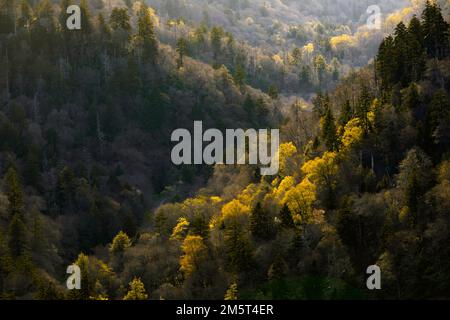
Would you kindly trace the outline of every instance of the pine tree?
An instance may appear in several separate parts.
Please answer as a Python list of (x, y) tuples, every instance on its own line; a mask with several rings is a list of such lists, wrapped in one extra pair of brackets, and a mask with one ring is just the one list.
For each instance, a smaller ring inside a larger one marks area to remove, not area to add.
[(376, 61), (376, 65), (377, 73), (381, 79), (381, 89), (385, 92), (389, 91), (396, 82), (396, 69), (397, 67), (395, 59), (394, 44), (394, 40), (392, 36), (389, 36), (384, 39), (380, 45)]
[(222, 39), (224, 35), (224, 30), (220, 27), (213, 27), (211, 30), (210, 35), (211, 43), (213, 51), (214, 59), (214, 60), (217, 64), (217, 60), (220, 54), (222, 46)]
[(253, 258), (251, 244), (249, 238), (241, 228), (236, 221), (225, 229), (224, 243), (227, 260), (227, 267), (230, 272), (236, 274), (250, 270), (253, 264)]
[(114, 8), (111, 13), (109, 22), (112, 30), (116, 31), (122, 29), (120, 30), (130, 31), (131, 29), (130, 21), (130, 17), (128, 14), (127, 9), (123, 8)]
[(81, 31), (85, 34), (87, 35), (91, 34), (92, 30), (91, 15), (88, 4), (87, 0), (81, 0), (80, 2), (81, 22)]
[(186, 39), (185, 38), (181, 38), (177, 40), (176, 51), (178, 54), (177, 64), (178, 68), (182, 68), (184, 65), (184, 57), (187, 53), (188, 49), (188, 44)]
[(153, 63), (155, 63), (158, 52), (158, 44), (155, 33), (153, 21), (148, 7), (144, 4), (142, 4), (138, 13), (138, 36), (142, 49), (142, 54), (144, 59), (149, 60)]
[(422, 77), (425, 70), (426, 62), (426, 52), (424, 46), (423, 41), (422, 27), (419, 19), (415, 15), (411, 20), (408, 26), (408, 53), (408, 68), (410, 68), (411, 78), (412, 81), (419, 81)]
[(244, 68), (243, 69), (242, 65), (238, 64), (236, 67), (235, 72), (233, 76), (235, 84), (241, 88), (245, 85), (245, 80), (246, 76)]
[(265, 211), (260, 202), (259, 201), (251, 213), (250, 220), (250, 229), (253, 236), (259, 239), (266, 240), (270, 239), (273, 234), (273, 230), (271, 220), (266, 210)]
[(449, 52), (449, 43), (448, 39), (449, 33), (449, 25), (444, 19), (441, 12), (441, 8), (435, 3), (437, 2), (427, 0), (425, 8), (422, 14), (422, 21), (424, 40), (424, 44), (430, 57), (441, 59), (448, 56)]
[(349, 100), (346, 100), (346, 101), (342, 106), (340, 113), (339, 120), (339, 124), (343, 127), (352, 119), (353, 115), (353, 111)]
[(271, 99), (275, 100), (278, 99), (279, 95), (278, 88), (274, 85), (270, 85), (268, 89), (267, 93), (271, 98)]
[(287, 229), (294, 228), (295, 225), (292, 217), (292, 213), (286, 203), (282, 208), (279, 215), (281, 223), (281, 227)]
[(369, 124), (368, 114), (370, 107), (371, 103), (371, 99), (368, 88), (365, 86), (363, 86), (361, 94), (356, 110), (356, 114), (359, 119), (363, 129), (366, 134), (369, 132), (369, 128), (370, 122)]
[(323, 117), (321, 119), (321, 130), (322, 140), (327, 148), (328, 151), (333, 151), (337, 149), (337, 135), (336, 131), (335, 120), (328, 102), (327, 103), (325, 107), (325, 113)]
[(23, 213), (23, 195), (22, 188), (19, 181), (19, 178), (15, 169), (11, 167), (7, 172), (5, 176), (6, 186), (7, 190), (6, 194), (8, 198), (9, 202), (9, 208), (10, 216), (12, 217), (16, 216), (20, 219), (22, 219)]
[(28, 247), (26, 238), (27, 236), (26, 227), (20, 215), (21, 214), (15, 214), (12, 219), (9, 226), (8, 235), (8, 245), (10, 253), (13, 258), (17, 258), (21, 256), (26, 253)]

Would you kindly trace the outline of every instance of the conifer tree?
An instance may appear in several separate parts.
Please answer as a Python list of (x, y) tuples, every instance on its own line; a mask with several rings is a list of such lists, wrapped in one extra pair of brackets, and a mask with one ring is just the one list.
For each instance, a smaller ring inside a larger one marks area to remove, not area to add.
[(337, 137), (336, 132), (335, 119), (333, 115), (330, 107), (328, 103), (327, 103), (324, 116), (321, 119), (321, 130), (322, 140), (324, 143), (328, 151), (332, 151), (336, 150), (337, 146)]
[(449, 54), (449, 43), (448, 39), (449, 33), (449, 25), (444, 19), (441, 12), (441, 8), (437, 4), (435, 1), (431, 1), (427, 0), (425, 7), (425, 9), (422, 14), (422, 24), (423, 28), (424, 44), (430, 57), (441, 59), (445, 57)]
[(281, 227), (287, 229), (293, 228), (295, 225), (292, 216), (292, 214), (287, 204), (285, 204), (282, 208), (279, 215), (281, 223)]
[(258, 202), (254, 209), (252, 210), (250, 218), (250, 229), (253, 236), (259, 239), (266, 240), (270, 239), (273, 233), (272, 223), (268, 214), (266, 210), (262, 207), (261, 203)]

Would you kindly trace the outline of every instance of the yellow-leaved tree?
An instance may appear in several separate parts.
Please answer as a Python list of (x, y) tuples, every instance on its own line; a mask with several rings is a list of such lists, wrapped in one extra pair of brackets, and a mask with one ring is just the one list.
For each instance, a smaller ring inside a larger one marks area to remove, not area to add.
[(208, 257), (207, 248), (203, 241), (203, 237), (196, 235), (189, 235), (183, 240), (182, 248), (183, 254), (180, 261), (180, 271), (187, 277), (188, 277), (197, 270), (202, 262), (206, 261)]

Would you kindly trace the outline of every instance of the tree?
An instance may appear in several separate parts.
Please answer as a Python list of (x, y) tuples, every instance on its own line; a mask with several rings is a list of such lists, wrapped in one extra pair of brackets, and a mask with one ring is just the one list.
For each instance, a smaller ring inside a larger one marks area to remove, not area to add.
[(184, 65), (184, 56), (187, 54), (188, 50), (188, 44), (186, 39), (185, 38), (181, 38), (177, 40), (176, 51), (178, 54), (177, 64), (178, 68), (182, 68)]
[(201, 264), (208, 259), (208, 253), (207, 248), (204, 243), (202, 237), (195, 235), (188, 235), (184, 240), (182, 246), (183, 255), (180, 260), (180, 269), (186, 277), (188, 277), (198, 270)]
[(173, 229), (170, 239), (177, 240), (181, 241), (182, 240), (186, 237), (189, 230), (190, 223), (186, 218), (182, 217), (180, 217), (177, 224)]
[(245, 71), (242, 65), (238, 64), (236, 67), (233, 77), (235, 84), (241, 88), (245, 85), (245, 81), (246, 77)]
[(130, 18), (128, 14), (128, 10), (125, 8), (114, 8), (111, 13), (110, 18), (110, 22), (109, 22), (111, 27), (113, 31), (120, 30), (131, 31)]
[(339, 124), (343, 127), (352, 119), (353, 115), (353, 111), (349, 100), (346, 100), (346, 101), (342, 106), (340, 113), (339, 120)]
[(155, 63), (158, 52), (158, 44), (154, 30), (154, 26), (150, 10), (145, 4), (141, 4), (141, 6), (138, 12), (138, 24), (137, 22), (138, 30), (138, 36), (139, 44), (142, 50), (142, 56), (145, 60), (149, 60), (153, 63)]
[(274, 100), (278, 99), (279, 95), (278, 88), (274, 85), (270, 85), (268, 89), (267, 94)]
[(279, 216), (281, 223), (281, 227), (287, 229), (293, 228), (295, 225), (292, 216), (292, 214), (287, 204), (284, 204), (281, 210), (280, 211)]
[(6, 194), (8, 198), (9, 202), (9, 208), (10, 216), (12, 217), (16, 216), (21, 221), (23, 214), (23, 195), (22, 188), (20, 184), (18, 175), (15, 169), (11, 167), (8, 170), (5, 176), (6, 187), (7, 191)]
[(320, 122), (321, 126), (321, 131), (322, 139), (328, 151), (333, 151), (337, 149), (337, 136), (335, 123), (335, 119), (333, 115), (330, 107), (328, 102), (325, 107), (325, 113)]
[(220, 27), (214, 26), (211, 30), (210, 35), (211, 43), (213, 50), (214, 60), (216, 63), (219, 55), (220, 55), (222, 44), (222, 39), (224, 35), (224, 30)]
[(283, 278), (286, 274), (288, 270), (288, 268), (287, 264), (283, 258), (281, 254), (278, 254), (275, 259), (273, 263), (271, 265), (268, 271), (268, 276), (269, 280), (278, 280)]
[(324, 80), (326, 68), (327, 67), (325, 58), (321, 55), (319, 53), (314, 59), (313, 64), (314, 62), (314, 67), (316, 71), (319, 87), (323, 87), (322, 86)]
[(109, 249), (111, 253), (115, 254), (113, 255), (122, 254), (127, 248), (131, 247), (131, 241), (128, 236), (127, 234), (122, 231), (120, 231), (114, 238), (111, 244)]
[(224, 299), (225, 300), (227, 301), (238, 300), (238, 287), (236, 281), (232, 282), (226, 292)]
[(144, 285), (141, 280), (142, 279), (136, 278), (134, 278), (129, 284), (129, 290), (125, 296), (124, 296), (123, 300), (146, 300), (148, 299), (148, 295), (146, 292)]
[(89, 35), (90, 35), (92, 31), (91, 16), (88, 3), (87, 0), (81, 0), (80, 2), (81, 22), (81, 30), (84, 34)]
[(26, 252), (28, 248), (27, 239), (26, 240), (27, 234), (26, 227), (24, 223), (21, 218), (20, 214), (15, 214), (12, 219), (9, 226), (8, 237), (8, 245), (10, 254), (13, 258), (17, 258), (21, 256)]
[(432, 162), (424, 152), (418, 148), (415, 148), (409, 151), (405, 159), (401, 162), (399, 174), (397, 178), (399, 187), (403, 194), (403, 202), (412, 216), (412, 222), (415, 226), (419, 223), (425, 223), (420, 216), (419, 207), (419, 203), (422, 203), (421, 199), (429, 188), (432, 182), (432, 175), (431, 170), (432, 166)]
[(449, 43), (448, 39), (449, 33), (449, 25), (444, 19), (441, 12), (441, 8), (437, 4), (436, 2), (427, 0), (424, 10), (422, 14), (422, 23), (424, 39), (424, 44), (430, 57), (441, 59), (447, 56), (449, 52)]
[(259, 201), (252, 211), (250, 218), (250, 228), (252, 235), (256, 238), (264, 240), (268, 240), (272, 237), (273, 233), (273, 226), (272, 222), (268, 213), (262, 206)]

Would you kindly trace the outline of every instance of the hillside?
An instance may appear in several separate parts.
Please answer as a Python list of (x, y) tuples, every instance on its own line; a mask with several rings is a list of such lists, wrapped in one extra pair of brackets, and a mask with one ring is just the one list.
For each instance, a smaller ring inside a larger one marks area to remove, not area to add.
[[(0, 299), (129, 299), (450, 299), (450, 217), (450, 39), (445, 7), (432, 2), (375, 1), (387, 12), (382, 29), (370, 33), (365, 28), (367, 1), (207, 1), (148, 1), (150, 6), (137, 1), (81, 1), (82, 30), (70, 31), (64, 27), (72, 0), (0, 1), (0, 241)], [(178, 128), (192, 129), (195, 120), (210, 128), (279, 128), (282, 143), (278, 151), (280, 170), (276, 176), (261, 176), (257, 165), (173, 165), (171, 158), (171, 133)], [(383, 290), (367, 291), (366, 268), (376, 263), (383, 271)], [(69, 291), (65, 288), (66, 267), (74, 263), (82, 270), (82, 289)], [(290, 28), (297, 28), (293, 39)]]

